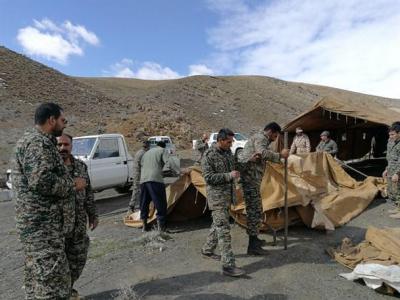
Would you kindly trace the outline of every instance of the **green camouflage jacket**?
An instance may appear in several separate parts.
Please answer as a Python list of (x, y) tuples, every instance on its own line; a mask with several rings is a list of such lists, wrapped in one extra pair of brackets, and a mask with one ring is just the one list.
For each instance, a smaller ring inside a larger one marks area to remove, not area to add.
[(74, 183), (65, 166), (56, 148), (56, 138), (52, 135), (46, 134), (35, 128), (27, 131), (17, 143), (13, 159), (12, 181), (14, 193), (14, 198), (16, 202), (16, 222), (20, 235), (21, 241), (44, 240), (57, 239), (70, 234), (74, 226), (75, 216)]
[(229, 207), (231, 201), (235, 201), (235, 195), (233, 185), (233, 179), (230, 174), (230, 171), (237, 170), (234, 158), (230, 150), (225, 151), (215, 146), (214, 146), (205, 151), (201, 164), (202, 163), (203, 176), (206, 183), (206, 190), (208, 205), (211, 210)]
[(388, 166), (387, 165), (388, 176), (391, 176), (395, 174), (399, 174), (400, 176), (400, 141), (395, 141), (397, 142), (388, 142), (386, 158), (387, 158)]
[[(263, 132), (259, 132), (250, 137), (245, 146), (243, 150), (239, 153), (238, 158), (238, 162), (241, 164), (243, 184), (248, 184), (250, 181), (256, 184), (260, 184), (262, 180), (266, 166), (266, 161), (280, 162), (280, 154), (269, 149), (271, 142), (264, 134)], [(255, 153), (261, 153), (261, 158), (254, 162), (249, 161)]]
[(133, 174), (134, 182), (138, 184), (140, 182), (141, 168), (142, 167), (141, 162), (143, 155), (147, 152), (143, 149), (140, 149), (135, 153), (133, 161)]
[(197, 140), (196, 139), (195, 146), (195, 152), (194, 159), (196, 163), (201, 163), (201, 161), (206, 150), (209, 148), (207, 143), (205, 142), (201, 139)]
[(86, 164), (82, 161), (71, 156), (71, 165), (67, 165), (67, 168), (72, 178), (80, 177), (85, 179), (87, 183), (87, 186), (85, 190), (79, 191), (76, 192), (75, 211), (75, 226), (74, 230), (75, 234), (85, 234), (87, 229), (87, 216), (91, 222), (98, 217), (97, 210), (94, 200), (94, 195), (91, 186)]

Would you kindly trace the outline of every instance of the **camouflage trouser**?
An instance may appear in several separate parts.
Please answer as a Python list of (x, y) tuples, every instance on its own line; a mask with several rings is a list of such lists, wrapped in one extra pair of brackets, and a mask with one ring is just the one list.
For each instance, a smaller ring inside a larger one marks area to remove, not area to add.
[(84, 233), (74, 234), (74, 237), (66, 239), (66, 245), (65, 249), (70, 270), (71, 276), (71, 288), (76, 281), (77, 281), (81, 274), (83, 270), (87, 260), (88, 251), (89, 247), (89, 238), (85, 231)]
[(260, 191), (260, 185), (252, 183), (246, 181), (242, 183), (243, 189), (243, 194), (245, 202), (246, 210), (247, 230), (247, 234), (251, 236), (256, 236), (258, 233), (258, 229), (260, 225), (262, 218), (262, 205)]
[(23, 242), (23, 246), (25, 257), (25, 268), (24, 272), (25, 278), (24, 286), (26, 295), (26, 299), (69, 299), (71, 291), (71, 279), (69, 267), (65, 251), (65, 243), (64, 239), (54, 239), (54, 240), (27, 242)]
[(221, 262), (224, 267), (235, 266), (235, 258), (232, 250), (231, 243), (230, 226), (229, 221), (229, 217), (228, 208), (218, 209), (212, 211), (212, 216), (213, 222), (205, 244), (203, 246), (202, 251), (205, 253), (213, 253), (213, 252), (218, 244), (221, 254)]
[(140, 181), (138, 180), (133, 183), (132, 193), (131, 198), (129, 204), (129, 208), (132, 210), (134, 210), (135, 206), (139, 205), (140, 207), (140, 192), (141, 194), (140, 187)]
[(388, 199), (394, 203), (396, 205), (400, 205), (400, 183), (393, 183), (391, 180), (391, 176), (388, 176), (387, 179), (387, 189)]

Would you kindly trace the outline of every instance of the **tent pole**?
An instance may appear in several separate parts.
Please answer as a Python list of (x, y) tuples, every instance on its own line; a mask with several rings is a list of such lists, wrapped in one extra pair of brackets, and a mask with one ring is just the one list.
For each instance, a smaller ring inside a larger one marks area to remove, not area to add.
[(365, 177), (366, 178), (369, 176), (356, 169), (350, 166), (343, 161), (337, 158), (334, 159), (340, 163), (340, 164), (345, 166), (351, 170)]
[[(284, 237), (284, 249), (287, 250), (287, 246), (288, 228), (288, 160), (289, 159), (285, 158), (284, 163), (284, 168), (285, 166), (284, 173), (285, 186), (284, 199), (284, 209), (285, 215), (284, 213), (285, 221), (285, 225), (284, 223), (285, 228)], [(288, 133), (286, 130), (284, 133), (284, 148), (288, 150)]]

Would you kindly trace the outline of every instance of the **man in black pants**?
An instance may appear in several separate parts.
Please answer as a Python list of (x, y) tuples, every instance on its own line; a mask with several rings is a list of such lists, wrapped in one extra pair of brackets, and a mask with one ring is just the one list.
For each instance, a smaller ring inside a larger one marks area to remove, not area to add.
[(165, 231), (166, 226), (167, 202), (164, 182), (162, 172), (164, 166), (167, 162), (169, 158), (169, 154), (165, 149), (166, 144), (163, 142), (158, 142), (156, 147), (149, 150), (144, 154), (141, 163), (142, 167), (140, 180), (141, 198), (140, 208), (141, 210), (141, 218), (143, 222), (143, 231), (147, 231), (150, 229), (147, 223), (150, 203), (152, 200), (157, 211), (157, 219), (158, 229), (161, 231)]

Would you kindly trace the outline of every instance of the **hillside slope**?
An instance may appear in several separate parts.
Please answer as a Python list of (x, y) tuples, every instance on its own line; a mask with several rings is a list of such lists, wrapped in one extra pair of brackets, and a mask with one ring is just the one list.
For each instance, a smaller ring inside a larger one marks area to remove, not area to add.
[(70, 124), (67, 131), (74, 135), (94, 134), (98, 132), (120, 132), (126, 136), (132, 153), (137, 148), (139, 140), (151, 135), (167, 134), (172, 136), (180, 148), (189, 147), (191, 140), (200, 136), (202, 132), (215, 131), (222, 127), (228, 127), (247, 134), (264, 126), (266, 122), (274, 120), (283, 124), (309, 108), (314, 102), (327, 95), (343, 98), (353, 102), (364, 100), (400, 107), (397, 100), (366, 95), (332, 88), (299, 83), (293, 83), (262, 76), (195, 76), (172, 80), (155, 81), (117, 78), (90, 78), (70, 77), (4, 47), (0, 47), (0, 166), (8, 166), (13, 146), (25, 129), (33, 125), (33, 113), (36, 106), (43, 101), (54, 101), (64, 107)]

